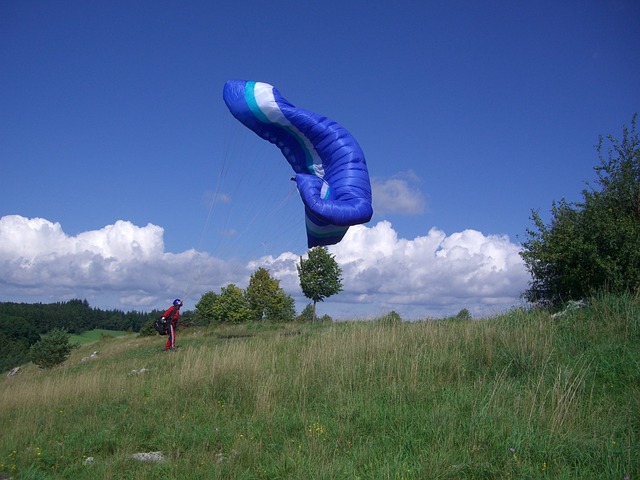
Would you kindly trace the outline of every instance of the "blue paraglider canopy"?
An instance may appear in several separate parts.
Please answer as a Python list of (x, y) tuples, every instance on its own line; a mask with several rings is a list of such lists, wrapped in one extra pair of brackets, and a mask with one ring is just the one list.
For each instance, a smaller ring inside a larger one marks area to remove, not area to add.
[(308, 247), (334, 244), (340, 242), (350, 226), (368, 222), (373, 214), (370, 181), (365, 157), (355, 138), (341, 125), (321, 115), (296, 107), (281, 96), (277, 89), (267, 83), (239, 80), (230, 80), (225, 83), (223, 94), (224, 101), (235, 118), (261, 137), (277, 146), (294, 170), (296, 183), (305, 208)]

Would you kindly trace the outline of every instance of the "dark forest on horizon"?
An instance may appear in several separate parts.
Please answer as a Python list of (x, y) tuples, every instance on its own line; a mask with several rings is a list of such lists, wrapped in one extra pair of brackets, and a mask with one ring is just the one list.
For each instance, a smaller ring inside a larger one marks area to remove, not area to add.
[[(68, 301), (51, 303), (34, 303), (0, 302), (0, 344), (2, 348), (0, 355), (0, 372), (4, 371), (28, 361), (28, 353), (31, 346), (41, 340), (41, 336), (46, 334), (56, 329), (61, 329), (70, 334), (80, 335), (85, 332), (96, 329), (137, 332), (153, 322), (158, 316), (162, 314), (163, 310), (154, 310), (150, 312), (129, 311), (125, 312), (117, 309), (105, 310), (91, 307), (87, 300), (72, 299)], [(191, 316), (191, 312), (187, 311), (182, 314), (182, 319), (186, 320)]]

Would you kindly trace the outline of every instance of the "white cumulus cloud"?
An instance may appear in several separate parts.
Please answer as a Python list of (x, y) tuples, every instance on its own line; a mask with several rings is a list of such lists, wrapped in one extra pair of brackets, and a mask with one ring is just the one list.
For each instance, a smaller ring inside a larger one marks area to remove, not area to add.
[[(296, 267), (300, 254), (285, 252), (243, 262), (219, 259), (192, 249), (177, 254), (164, 251), (163, 228), (150, 224), (140, 227), (126, 221), (119, 221), (98, 230), (84, 232), (74, 236), (67, 235), (60, 224), (44, 219), (10, 215), (0, 218), (0, 301), (60, 302), (73, 298), (87, 299), (90, 304), (104, 308), (143, 309), (157, 308), (176, 295), (188, 298), (187, 308), (192, 308), (204, 292), (215, 291), (230, 283), (245, 287), (251, 274), (259, 267), (265, 267), (296, 300), (299, 308), (308, 302), (300, 290)], [(452, 314), (466, 307), (476, 316), (494, 313), (519, 303), (519, 295), (526, 288), (529, 277), (519, 253), (520, 249), (505, 236), (486, 235), (472, 229), (448, 235), (435, 228), (414, 239), (401, 239), (388, 221), (382, 221), (372, 227), (358, 226), (350, 228), (343, 241), (328, 248), (343, 270), (343, 292), (326, 300), (322, 308), (336, 318), (371, 317), (394, 310), (406, 318), (422, 318)]]
[[(413, 318), (448, 315), (466, 307), (476, 315), (492, 314), (518, 304), (521, 292), (526, 288), (529, 277), (519, 253), (520, 247), (510, 242), (507, 236), (484, 235), (474, 229), (448, 235), (434, 227), (426, 235), (410, 240), (399, 238), (388, 221), (382, 221), (373, 227), (359, 226), (351, 227), (342, 242), (328, 248), (342, 268), (344, 291), (337, 296), (341, 302), (352, 306), (356, 304), (369, 306), (374, 315), (394, 310)], [(291, 290), (297, 280), (295, 269), (286, 260), (297, 263), (297, 258), (280, 258), (264, 257), (259, 263), (267, 268)]]
[(74, 298), (98, 299), (102, 297), (115, 299), (112, 307), (139, 308), (152, 306), (159, 301), (165, 302), (167, 297), (182, 295), (186, 284), (190, 282), (196, 287), (205, 288), (201, 283), (204, 278), (213, 285), (239, 279), (237, 267), (192, 250), (176, 254), (164, 252), (163, 228), (150, 224), (142, 228), (125, 221), (118, 221), (99, 230), (84, 232), (74, 236), (67, 235), (60, 224), (40, 218), (29, 219), (18, 215), (0, 217), (0, 292), (5, 302), (31, 295), (38, 301), (60, 301)]
[(413, 171), (409, 171), (399, 173), (390, 178), (386, 179), (372, 178), (372, 191), (374, 211), (378, 214), (386, 214), (393, 213), (405, 215), (413, 215), (423, 213), (426, 208), (426, 202), (424, 196), (418, 187), (419, 179)]

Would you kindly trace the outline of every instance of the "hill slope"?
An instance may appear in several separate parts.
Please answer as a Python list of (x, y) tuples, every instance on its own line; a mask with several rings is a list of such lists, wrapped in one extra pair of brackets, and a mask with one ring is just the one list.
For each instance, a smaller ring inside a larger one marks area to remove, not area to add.
[[(65, 364), (49, 372), (28, 364), (17, 375), (0, 381), (0, 472), (19, 478), (159, 478), (308, 479), (539, 478), (634, 478), (640, 476), (640, 303), (638, 299), (605, 297), (594, 300), (590, 306), (553, 319), (546, 312), (517, 312), (481, 321), (440, 321), (411, 323), (357, 322), (315, 325), (254, 325), (182, 330), (178, 336), (179, 351), (165, 354), (163, 338), (128, 336), (105, 339), (79, 348)], [(144, 462), (131, 458), (134, 453), (161, 452), (162, 462)], [(81, 360), (97, 350), (97, 358)]]

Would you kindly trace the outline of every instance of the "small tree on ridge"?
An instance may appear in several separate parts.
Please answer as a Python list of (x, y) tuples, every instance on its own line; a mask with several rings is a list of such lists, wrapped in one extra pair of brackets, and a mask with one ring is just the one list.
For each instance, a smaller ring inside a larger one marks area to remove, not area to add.
[(342, 291), (342, 270), (334, 258), (328, 251), (326, 247), (322, 246), (320, 247), (315, 247), (309, 250), (307, 259), (300, 258), (300, 262), (297, 267), (300, 283), (303, 293), (307, 298), (313, 301), (313, 319), (315, 322), (316, 316), (316, 305), (318, 301), (324, 301), (324, 299)]

